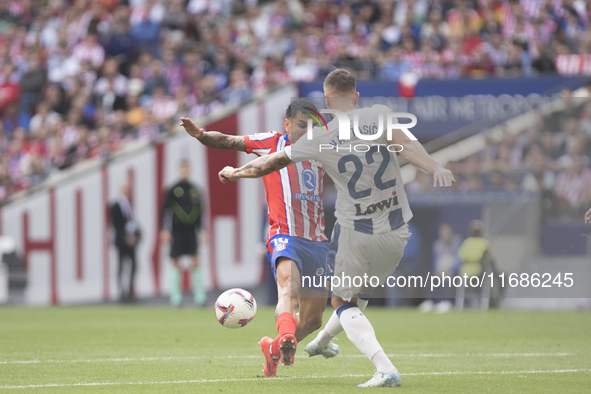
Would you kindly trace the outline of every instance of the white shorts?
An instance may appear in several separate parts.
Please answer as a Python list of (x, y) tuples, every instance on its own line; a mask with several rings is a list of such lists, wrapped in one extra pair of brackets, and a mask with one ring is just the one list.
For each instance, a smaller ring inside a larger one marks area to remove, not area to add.
[(367, 285), (380, 286), (385, 282), (386, 278), (393, 274), (401, 259), (410, 234), (407, 224), (393, 231), (377, 234), (366, 234), (348, 228), (342, 227), (337, 223), (333, 232), (333, 239), (330, 245), (328, 258), (335, 258), (335, 264), (332, 293), (346, 301), (348, 301), (357, 296), (358, 292)]

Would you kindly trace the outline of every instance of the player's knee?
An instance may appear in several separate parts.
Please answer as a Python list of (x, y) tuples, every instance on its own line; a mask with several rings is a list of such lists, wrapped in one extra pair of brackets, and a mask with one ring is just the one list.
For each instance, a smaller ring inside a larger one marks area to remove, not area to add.
[(358, 300), (357, 297), (352, 297), (354, 298), (346, 300), (339, 298), (334, 298), (334, 296), (331, 300), (331, 304), (332, 306), (335, 310), (339, 308), (341, 306), (349, 302), (356, 303), (357, 303)]
[(333, 298), (331, 300), (331, 304), (334, 309), (336, 310), (342, 303), (339, 299)]

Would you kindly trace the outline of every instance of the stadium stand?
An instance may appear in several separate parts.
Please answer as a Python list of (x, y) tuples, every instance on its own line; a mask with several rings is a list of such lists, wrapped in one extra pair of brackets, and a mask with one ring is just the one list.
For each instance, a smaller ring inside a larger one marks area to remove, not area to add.
[[(527, 123), (525, 127), (512, 132), (501, 126), (501, 137), (494, 139), (489, 132), (485, 137), (484, 148), (460, 160), (449, 163), (458, 181), (454, 186), (455, 191), (472, 192), (512, 192), (519, 191), (539, 193), (543, 200), (544, 217), (556, 217), (579, 221), (591, 202), (591, 171), (590, 167), (591, 147), (589, 141), (591, 134), (591, 103), (586, 99), (569, 97), (565, 91), (566, 98), (561, 99), (565, 104), (564, 108), (557, 111), (539, 112), (533, 115), (532, 121)], [(416, 178), (408, 187), (413, 191), (432, 191), (431, 179), (419, 171)]]
[[(185, 0), (75, 0), (0, 0), (0, 203), (15, 192), (42, 183), (49, 175), (91, 158), (108, 157), (133, 140), (154, 140), (158, 135), (172, 132), (179, 116), (199, 117), (248, 99), (258, 92), (281, 83), (319, 80), (335, 67), (354, 69), (359, 79), (397, 80), (402, 73), (410, 71), (424, 78), (513, 77), (556, 72), (555, 60), (558, 55), (588, 54), (591, 35), (587, 32), (590, 10), (585, 2), (526, 0), (494, 1), (396, 1), (286, 1), (229, 0), (221, 1)], [(490, 177), (479, 180), (461, 169), (468, 165), (457, 164), (467, 180), (460, 183), (460, 188), (497, 187), (532, 189), (540, 186), (530, 168), (550, 146), (554, 150), (550, 171), (559, 172), (558, 157), (585, 152), (571, 152), (572, 141), (584, 136), (579, 129), (588, 134), (589, 107), (570, 121), (573, 130), (548, 135), (552, 130), (533, 130), (520, 140), (507, 139), (483, 152)], [(498, 161), (511, 156), (512, 160), (502, 165), (522, 166), (524, 178), (504, 177)], [(557, 174), (557, 189), (567, 188), (572, 176)], [(532, 143), (539, 134), (545, 136), (549, 146)], [(543, 187), (550, 185), (550, 175), (544, 177)], [(576, 198), (559, 194), (559, 199)]]

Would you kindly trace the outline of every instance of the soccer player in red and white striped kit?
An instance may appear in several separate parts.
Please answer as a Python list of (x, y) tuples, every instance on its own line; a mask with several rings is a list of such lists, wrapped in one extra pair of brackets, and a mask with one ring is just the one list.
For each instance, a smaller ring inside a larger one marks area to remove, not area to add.
[[(276, 323), (278, 334), (274, 339), (265, 336), (259, 343), (265, 358), (264, 372), (266, 376), (275, 376), (280, 359), (285, 365), (293, 365), (297, 343), (320, 327), (328, 293), (324, 285), (310, 288), (301, 288), (301, 276), (315, 277), (320, 272), (327, 276), (333, 273), (326, 258), (328, 243), (324, 231), (324, 216), (322, 198), (324, 169), (315, 161), (304, 161), (263, 177), (268, 205), (268, 215), (270, 227), (267, 238), (267, 254), (277, 281), (278, 299), (276, 310)], [(181, 124), (189, 134), (208, 147), (241, 151), (263, 156), (282, 150), (306, 132), (311, 110), (316, 111), (316, 107), (306, 99), (295, 99), (287, 108), (284, 122), (285, 134), (273, 131), (242, 136), (229, 135), (214, 131), (205, 131), (187, 118), (181, 118)], [(338, 346), (331, 342), (325, 352), (324, 357), (335, 357), (338, 353)], [(299, 303), (299, 313), (294, 312)]]

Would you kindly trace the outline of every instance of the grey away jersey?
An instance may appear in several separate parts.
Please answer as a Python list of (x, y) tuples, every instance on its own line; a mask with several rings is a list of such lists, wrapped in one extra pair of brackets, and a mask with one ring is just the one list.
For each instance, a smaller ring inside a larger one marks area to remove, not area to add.
[[(340, 225), (363, 233), (372, 234), (384, 233), (398, 229), (411, 219), (412, 215), (404, 189), (396, 154), (387, 150), (386, 131), (376, 140), (362, 140), (356, 136), (351, 129), (351, 140), (339, 140), (338, 120), (334, 118), (328, 124), (328, 130), (322, 131), (318, 126), (313, 129), (313, 140), (308, 140), (307, 135), (302, 136), (296, 143), (285, 148), (286, 155), (294, 162), (309, 160), (317, 160), (334, 181), (338, 192), (336, 207), (336, 216)], [(359, 128), (362, 134), (373, 134), (377, 133), (378, 116), (391, 111), (386, 106), (375, 105), (370, 108), (357, 109), (346, 113), (349, 117), (352, 130), (353, 125), (353, 115), (358, 114)]]

